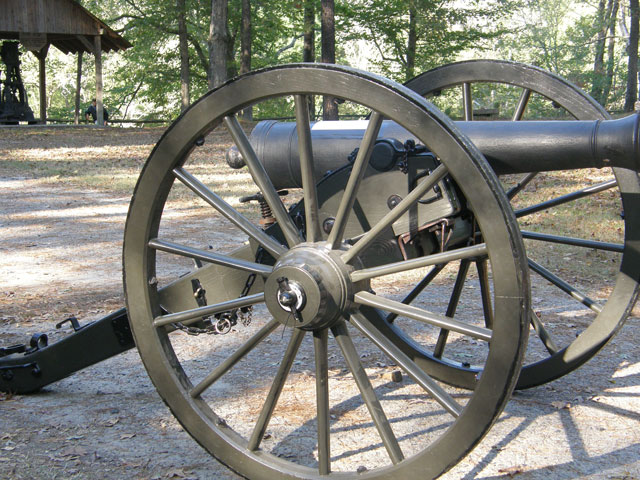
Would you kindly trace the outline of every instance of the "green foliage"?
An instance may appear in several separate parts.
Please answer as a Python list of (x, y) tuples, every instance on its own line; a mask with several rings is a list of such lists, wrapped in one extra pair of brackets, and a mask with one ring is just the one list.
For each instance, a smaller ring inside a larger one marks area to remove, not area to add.
[[(340, 24), (339, 29), (347, 42), (362, 38), (374, 46), (377, 54), (372, 62), (378, 71), (398, 81), (406, 81), (418, 73), (454, 60), (463, 51), (472, 48), (480, 48), (487, 41), (495, 38), (503, 32), (498, 20), (506, 15), (511, 3), (505, 0), (476, 0), (464, 3), (452, 1), (430, 0), (354, 0), (339, 3)], [(415, 67), (411, 67), (409, 40), (409, 31), (411, 27), (411, 11), (414, 17), (416, 38), (415, 55)]]
[[(499, 57), (536, 65), (564, 77), (587, 92), (591, 91), (595, 78), (594, 67), (595, 49), (597, 33), (601, 26), (596, 14), (597, 5), (577, 0), (528, 0), (520, 3), (512, 17), (516, 22), (510, 32), (497, 38), (496, 49)], [(616, 39), (613, 86), (609, 97), (603, 102), (605, 107), (611, 109), (621, 108), (621, 104), (624, 100), (624, 89), (626, 74), (626, 39), (620, 35)], [(620, 17), (617, 22), (622, 24), (625, 19)]]
[[(535, 64), (567, 78), (590, 92), (594, 81), (594, 61), (596, 37), (600, 27), (597, 17), (597, 4), (578, 0), (473, 0), (462, 2), (451, 0), (336, 0), (337, 61), (373, 70), (402, 82), (423, 71), (462, 58), (489, 56)], [(112, 116), (140, 119), (156, 118), (173, 119), (180, 113), (180, 60), (178, 48), (176, 0), (79, 0), (81, 4), (132, 43), (133, 47), (124, 52), (103, 54), (105, 103)], [(253, 0), (252, 5), (252, 69), (302, 61), (304, 12), (305, 0)], [(211, 0), (186, 0), (186, 7), (192, 100), (207, 92), (208, 44)], [(62, 54), (51, 48), (47, 61), (49, 115), (71, 119), (73, 115), (76, 74), (76, 56)], [(623, 100), (626, 71), (625, 38), (616, 37), (612, 86), (607, 101), (607, 108), (619, 108)], [(229, 0), (228, 30), (231, 48), (228, 60), (228, 76), (238, 74), (240, 63), (241, 0)], [(485, 92), (478, 86), (479, 102), (507, 113), (517, 100), (517, 92), (500, 88)], [(22, 67), (32, 108), (37, 109), (37, 60), (25, 52)], [(94, 58), (85, 53), (82, 80), (82, 109), (86, 108), (94, 94)], [(291, 101), (267, 102), (255, 112), (256, 118), (293, 116)], [(444, 97), (437, 100), (445, 111), (455, 116), (461, 113), (459, 101)], [(540, 116), (553, 118), (554, 110), (547, 104), (533, 100), (531, 106)], [(320, 57), (320, 0), (316, 0), (316, 57)], [(341, 114), (362, 114), (342, 105)], [(619, 24), (624, 23), (624, 9), (620, 7)]]

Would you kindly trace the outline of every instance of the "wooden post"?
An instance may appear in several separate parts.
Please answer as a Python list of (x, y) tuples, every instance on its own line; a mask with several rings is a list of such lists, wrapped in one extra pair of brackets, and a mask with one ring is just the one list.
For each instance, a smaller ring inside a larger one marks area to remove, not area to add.
[(104, 127), (103, 92), (102, 63), (102, 57), (101, 38), (102, 28), (99, 34), (94, 37), (94, 52), (95, 58), (96, 80), (96, 100), (97, 120), (97, 124)]
[(46, 59), (48, 51), (49, 45), (48, 43), (38, 51), (32, 53), (38, 58), (39, 62), (39, 85), (40, 107), (40, 124), (46, 124), (46, 108), (47, 104), (46, 83)]
[(77, 64), (76, 92), (75, 98), (75, 102), (74, 123), (78, 126), (80, 119), (80, 97), (82, 72), (83, 54), (84, 53), (81, 49), (78, 53)]

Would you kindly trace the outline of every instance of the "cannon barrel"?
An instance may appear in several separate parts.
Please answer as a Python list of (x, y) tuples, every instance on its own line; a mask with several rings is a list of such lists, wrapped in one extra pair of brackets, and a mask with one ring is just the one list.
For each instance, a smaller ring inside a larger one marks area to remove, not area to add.
[[(470, 138), (485, 156), (496, 173), (503, 174), (588, 168), (619, 167), (640, 171), (640, 151), (639, 140), (640, 116), (635, 114), (616, 120), (575, 121), (499, 121), (455, 122), (459, 129)], [(301, 187), (296, 127), (294, 122), (262, 121), (257, 124), (250, 136), (250, 142), (276, 188)], [(346, 164), (349, 156), (359, 145), (367, 125), (367, 120), (353, 121), (329, 121), (313, 123), (311, 128), (316, 174), (317, 178)], [(392, 121), (384, 121), (378, 139), (394, 139), (396, 146), (415, 138), (410, 132)], [(393, 142), (379, 142), (374, 151), (375, 165), (380, 169), (391, 168), (395, 151)], [(227, 151), (227, 161), (233, 168), (240, 168), (245, 164), (237, 149)]]

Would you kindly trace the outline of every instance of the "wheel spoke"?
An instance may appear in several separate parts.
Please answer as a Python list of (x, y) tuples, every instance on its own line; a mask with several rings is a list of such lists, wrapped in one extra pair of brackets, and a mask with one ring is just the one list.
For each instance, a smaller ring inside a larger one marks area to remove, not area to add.
[(530, 259), (527, 260), (530, 268), (544, 278), (584, 305), (597, 313), (602, 312), (602, 307), (577, 289), (555, 275), (541, 265)]
[[(424, 290), (443, 269), (447, 264), (440, 264), (434, 266), (428, 273), (412, 290), (402, 301), (403, 304), (408, 304), (412, 303), (415, 298)], [(391, 323), (397, 318), (398, 314), (394, 313), (389, 313), (386, 318), (387, 322)]]
[(527, 174), (526, 174), (520, 179), (516, 185), (509, 189), (506, 193), (507, 199), (511, 200), (531, 182), (538, 174), (538, 172), (532, 172)]
[(535, 213), (539, 211), (543, 210), (573, 201), (617, 186), (617, 181), (614, 179), (579, 190), (575, 192), (552, 199), (532, 206), (517, 210), (515, 212), (516, 217), (518, 218)]
[(305, 95), (295, 95), (295, 109), (302, 184), (304, 199), (304, 203), (306, 226), (306, 240), (310, 242), (316, 242), (321, 240), (321, 233), (318, 208), (318, 202), (312, 146), (309, 115), (309, 104)]
[(620, 253), (624, 253), (624, 245), (612, 243), (568, 237), (521, 230), (522, 237), (526, 239), (538, 240), (548, 242), (575, 246), (615, 252)]
[(227, 372), (239, 361), (258, 345), (264, 339), (277, 328), (281, 324), (276, 320), (272, 320), (262, 328), (221, 364), (203, 380), (190, 390), (189, 393), (192, 398), (196, 398), (223, 375)]
[(264, 277), (268, 276), (273, 270), (271, 266), (248, 261), (233, 257), (195, 248), (166, 241), (157, 239), (153, 239), (148, 242), (148, 246), (154, 249), (202, 261), (216, 264), (235, 269), (242, 270), (258, 274)]
[(343, 261), (347, 263), (371, 244), (382, 231), (390, 226), (407, 211), (444, 177), (448, 172), (445, 166), (441, 164), (425, 179), (368, 231), (348, 250), (342, 256)]
[(264, 302), (264, 294), (263, 292), (246, 296), (223, 302), (212, 305), (205, 306), (180, 312), (157, 316), (153, 321), (154, 327), (161, 327), (173, 323), (181, 323), (187, 325), (208, 316), (234, 309), (241, 308)]
[(344, 322), (343, 321), (332, 327), (332, 331), (341, 350), (369, 412), (392, 462), (395, 464), (403, 460), (404, 456), (398, 442), (373, 388), (364, 368), (361, 363), (357, 352)]
[(494, 322), (494, 314), (492, 305), (490, 285), (488, 274), (487, 259), (482, 259), (475, 262), (479, 279), (485, 324), (486, 327), (492, 329)]
[(224, 200), (209, 189), (192, 175), (183, 168), (177, 168), (172, 171), (178, 179), (195, 193), (208, 203), (246, 234), (257, 242), (276, 259), (287, 250), (283, 246), (272, 237), (257, 227)]
[(329, 402), (328, 373), (328, 330), (324, 329), (319, 331), (314, 331), (315, 362), (316, 376), (317, 429), (318, 441), (318, 466), (320, 475), (327, 475), (330, 471), (330, 425)]
[(415, 381), (452, 415), (457, 418), (462, 411), (462, 407), (436, 382), (420, 368), (397, 346), (392, 342), (373, 325), (363, 314), (359, 312), (351, 316), (351, 323), (355, 326), (398, 365)]
[(462, 85), (463, 96), (464, 116), (465, 121), (473, 121), (473, 102), (471, 90), (471, 84), (465, 81)]
[(524, 88), (521, 94), (517, 105), (512, 118), (513, 121), (520, 121), (523, 117), (525, 111), (531, 96), (532, 92), (529, 88)]
[(549, 353), (552, 355), (556, 354), (559, 350), (559, 349), (553, 340), (541, 321), (537, 315), (532, 309), (530, 314), (531, 316), (531, 323), (538, 336)]
[(282, 362), (274, 379), (266, 400), (247, 446), (249, 450), (257, 450), (263, 438), (272, 415), (289, 373), (292, 366), (300, 345), (304, 337), (305, 331), (298, 329), (294, 329), (291, 339), (289, 343)]
[(421, 322), (470, 336), (474, 338), (486, 341), (490, 341), (493, 332), (487, 328), (479, 327), (461, 322), (449, 317), (430, 312), (422, 309), (385, 298), (365, 291), (361, 291), (355, 295), (354, 302), (358, 304), (396, 313)]
[(377, 267), (366, 268), (352, 272), (350, 276), (353, 282), (369, 279), (385, 275), (402, 272), (426, 266), (435, 265), (468, 258), (485, 256), (488, 251), (485, 243), (480, 244), (440, 253), (403, 261), (388, 264)]
[(244, 160), (254, 181), (262, 193), (287, 241), (290, 248), (301, 242), (299, 233), (263, 166), (260, 162), (247, 137), (235, 116), (227, 116), (225, 119), (225, 124)]
[[(470, 264), (470, 260), (464, 258), (460, 263), (460, 264), (457, 276), (450, 299), (445, 315), (446, 317), (453, 318), (455, 314), (468, 272)], [(448, 338), (449, 330), (445, 329), (441, 329), (434, 350), (434, 356), (437, 358), (441, 358)]]
[(327, 240), (332, 249), (337, 249), (341, 244), (350, 214), (356, 199), (357, 194), (360, 184), (368, 166), (370, 157), (378, 135), (383, 118), (378, 112), (373, 112), (369, 120), (368, 125), (360, 145), (354, 164), (335, 217), (335, 221)]

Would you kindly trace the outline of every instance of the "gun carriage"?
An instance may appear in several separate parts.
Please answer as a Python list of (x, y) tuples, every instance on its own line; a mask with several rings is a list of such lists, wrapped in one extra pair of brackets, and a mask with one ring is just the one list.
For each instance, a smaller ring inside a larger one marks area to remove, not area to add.
[[(593, 356), (620, 327), (635, 302), (640, 271), (638, 226), (639, 172), (638, 116), (612, 121), (598, 104), (567, 82), (535, 68), (505, 62), (483, 61), (449, 65), (421, 75), (404, 86), (350, 68), (304, 64), (267, 69), (235, 79), (202, 97), (169, 128), (153, 150), (141, 174), (130, 205), (124, 240), (124, 280), (127, 309), (77, 330), (62, 348), (36, 337), (31, 347), (3, 349), (1, 389), (30, 392), (83, 366), (132, 347), (129, 324), (142, 359), (157, 390), (186, 430), (208, 451), (231, 469), (249, 478), (434, 478), (451, 468), (479, 442), (501, 412), (513, 389), (538, 385), (570, 372)], [(518, 220), (535, 211), (585, 198), (616, 187), (624, 207), (624, 242), (616, 243), (520, 230)], [(620, 267), (605, 298), (592, 299), (528, 256), (523, 239), (612, 252), (620, 257)], [(593, 312), (584, 331), (560, 344), (534, 310), (530, 292), (530, 269)], [(198, 176), (198, 147), (217, 129), (227, 129), (234, 141), (227, 160), (235, 169), (247, 165), (257, 195), (235, 200)], [(509, 205), (539, 172), (613, 166), (615, 179), (523, 209)], [(512, 84), (523, 91), (511, 122), (473, 122), (472, 83)], [(194, 235), (181, 206), (185, 198), (198, 199), (218, 214), (210, 228), (230, 231), (228, 248), (208, 249), (206, 230)], [(249, 105), (280, 100), (295, 103), (295, 123), (262, 122), (248, 136), (235, 116)], [(287, 434), (275, 440), (269, 432), (289, 378), (309, 376), (308, 389), (295, 399), (306, 411), (291, 418)], [(330, 94), (368, 117), (363, 122), (312, 122), (309, 118), (309, 97)], [(412, 379), (395, 397), (371, 380), (364, 367), (368, 355), (386, 357)], [(533, 93), (544, 96), (577, 120), (546, 122), (520, 122)], [(459, 86), (463, 93), (464, 121), (454, 123), (423, 97), (441, 96)], [(207, 359), (191, 356), (188, 343), (204, 337), (171, 335), (174, 330), (214, 334)], [(354, 426), (375, 429), (380, 440), (374, 445), (357, 443)], [(81, 336), (110, 339), (86, 360)], [(530, 327), (541, 340), (542, 356), (525, 356)], [(474, 264), (479, 288), (470, 296), (462, 291)], [(281, 199), (281, 188), (297, 189), (297, 199), (287, 208)], [(436, 276), (451, 278), (441, 314), (436, 307), (444, 284)], [(259, 390), (260, 408), (248, 408), (251, 384)], [(259, 200), (265, 218), (259, 223), (247, 201)], [(259, 371), (243, 360), (249, 355), (263, 359)], [(185, 275), (180, 259), (195, 261), (197, 267)], [(343, 459), (357, 454), (359, 467), (345, 467)], [(49, 362), (67, 350), (70, 364)], [(357, 419), (337, 413), (361, 406)], [(496, 175), (525, 174), (516, 182)], [(335, 368), (351, 374), (336, 380)], [(471, 389), (465, 395), (446, 385)]]

